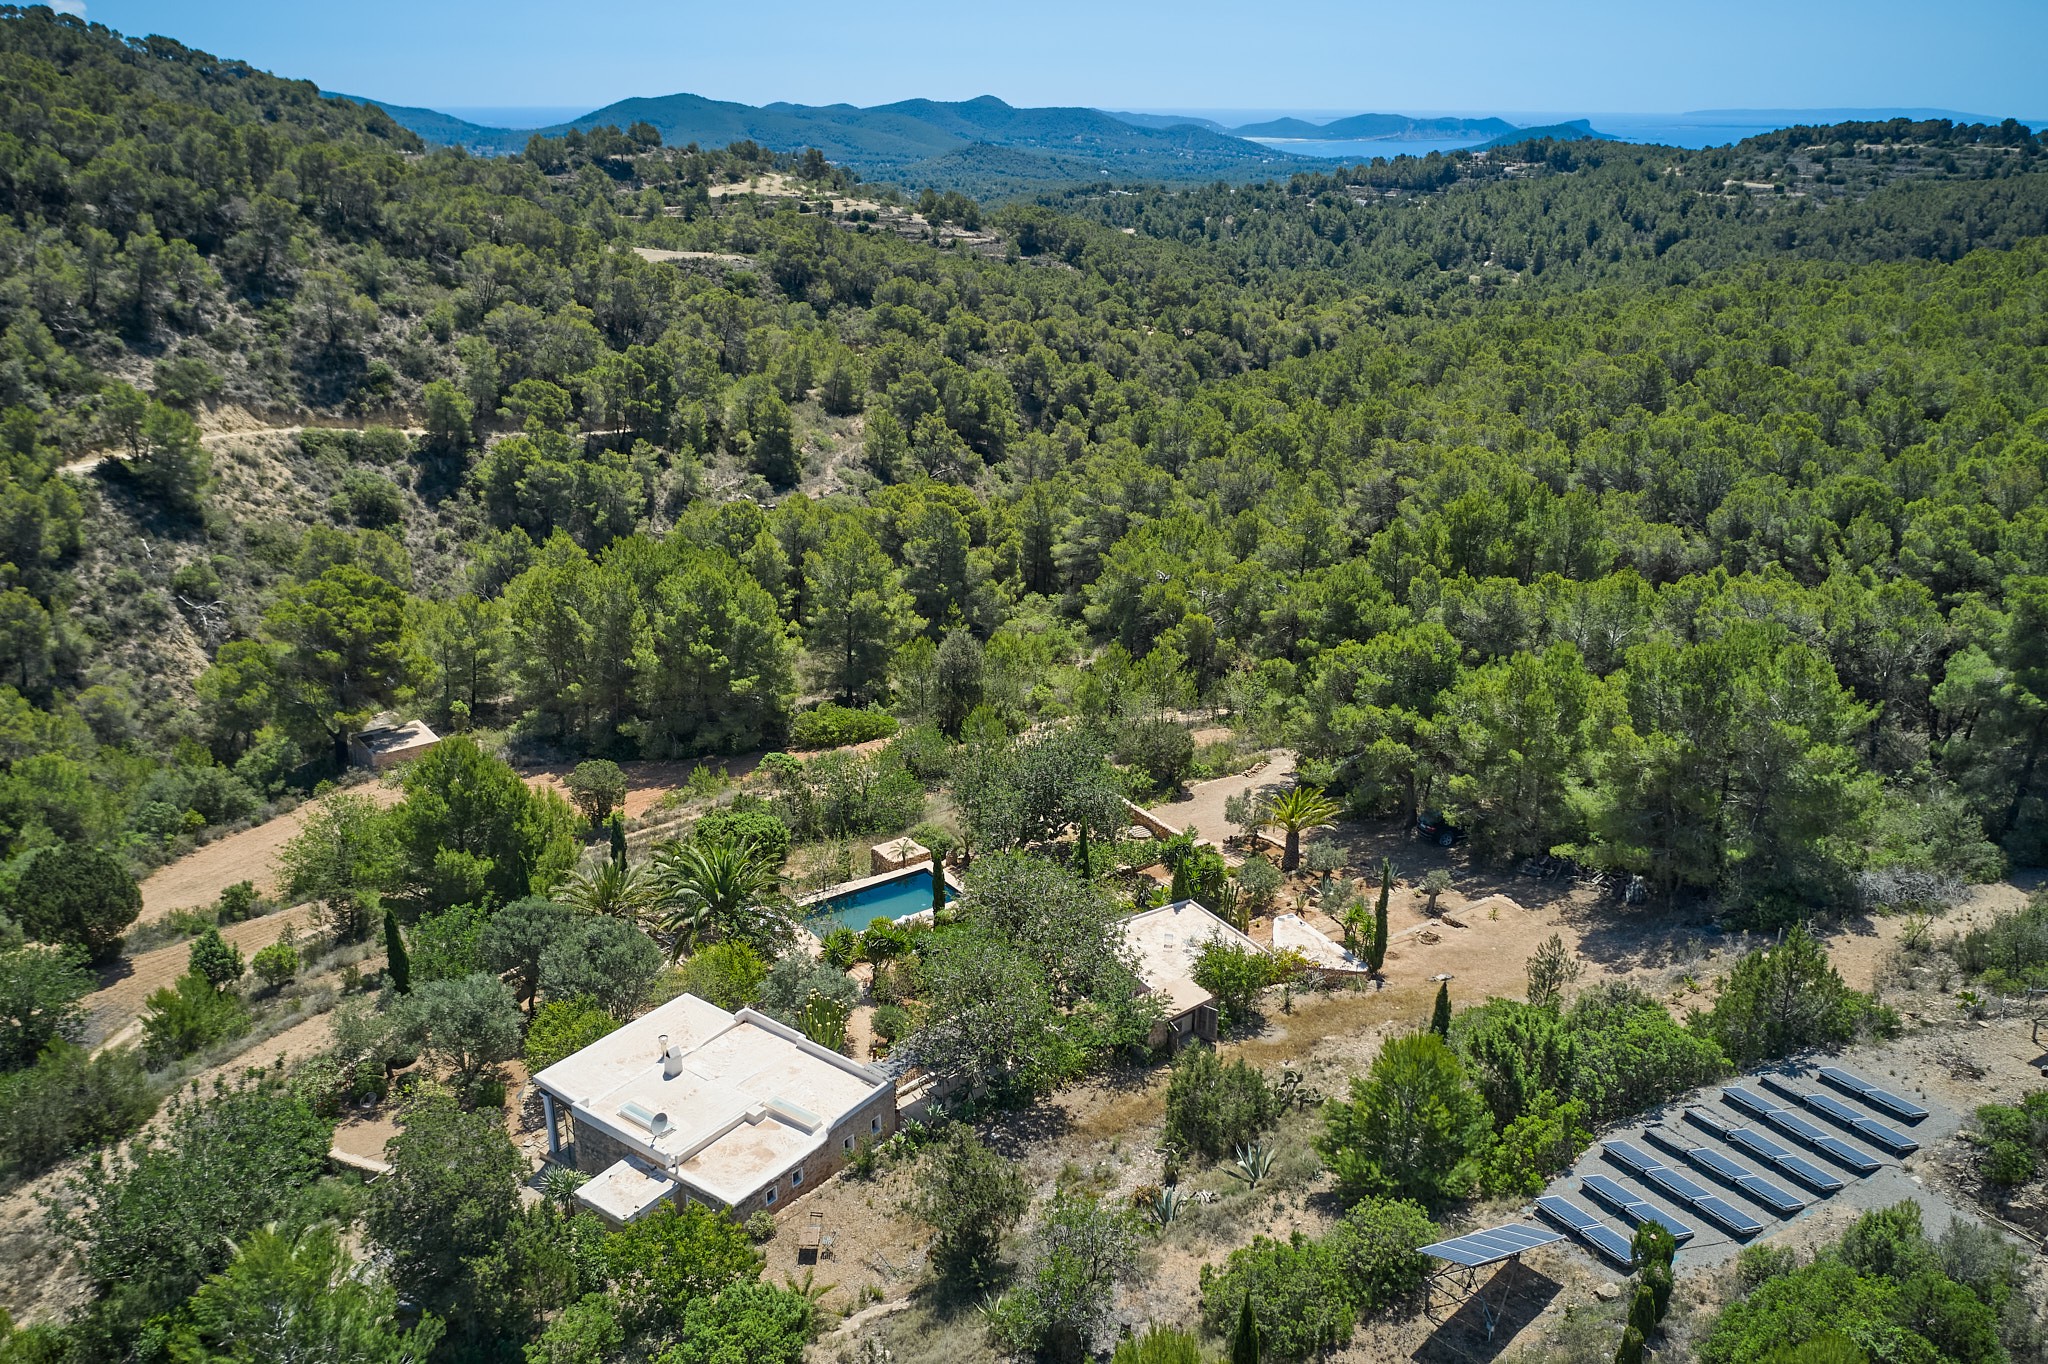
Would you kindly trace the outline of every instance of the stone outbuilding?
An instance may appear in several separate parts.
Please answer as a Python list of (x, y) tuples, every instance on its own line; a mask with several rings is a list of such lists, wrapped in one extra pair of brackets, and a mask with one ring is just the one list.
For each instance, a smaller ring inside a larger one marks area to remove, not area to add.
[(1251, 952), (1265, 952), (1259, 944), (1192, 900), (1183, 900), (1133, 915), (1124, 922), (1125, 938), (1135, 957), (1146, 992), (1160, 996), (1168, 1016), (1154, 1028), (1148, 1040), (1154, 1048), (1175, 1051), (1195, 1038), (1216, 1042), (1219, 1020), (1215, 997), (1192, 979), (1196, 963), (1205, 944), (1218, 940)]

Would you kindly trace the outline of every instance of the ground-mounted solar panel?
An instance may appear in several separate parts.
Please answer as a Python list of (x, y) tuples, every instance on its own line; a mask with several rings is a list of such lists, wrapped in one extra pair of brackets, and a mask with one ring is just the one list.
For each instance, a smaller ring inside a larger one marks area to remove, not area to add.
[(1797, 1114), (1783, 1109), (1776, 1109), (1763, 1115), (1763, 1120), (1775, 1128), (1792, 1136), (1814, 1149), (1863, 1176), (1875, 1173), (1883, 1167), (1881, 1162), (1861, 1152)]
[(1635, 1227), (1649, 1221), (1659, 1222), (1680, 1245), (1694, 1238), (1694, 1231), (1681, 1220), (1635, 1196), (1630, 1190), (1605, 1176), (1590, 1175), (1581, 1180), (1584, 1191), (1597, 1202), (1609, 1208)]
[(1702, 1215), (1716, 1222), (1738, 1237), (1748, 1238), (1759, 1234), (1765, 1229), (1765, 1225), (1747, 1212), (1713, 1194), (1694, 1200), (1692, 1206)]
[(1805, 1209), (1807, 1202), (1747, 1169), (1738, 1162), (1716, 1151), (1706, 1148), (1694, 1148), (1686, 1154), (1696, 1166), (1721, 1179), (1781, 1216), (1790, 1216)]
[(1739, 1110), (1758, 1117), (1765, 1117), (1780, 1110), (1780, 1106), (1756, 1092), (1737, 1086), (1727, 1086), (1722, 1091), (1724, 1101)]
[(1603, 1151), (1608, 1158), (1637, 1176), (1647, 1176), (1651, 1171), (1661, 1168), (1661, 1162), (1631, 1143), (1624, 1141), (1603, 1142)]
[(1555, 1196), (1545, 1196), (1535, 1200), (1539, 1213), (1563, 1228), (1610, 1262), (1622, 1268), (1633, 1268), (1634, 1256), (1630, 1241), (1569, 1200)]
[(1710, 1134), (1724, 1139), (1738, 1125), (1723, 1118), (1712, 1110), (1702, 1107), (1694, 1106), (1688, 1108), (1684, 1115), (1687, 1120)]
[(1821, 1080), (1870, 1104), (1905, 1122), (1916, 1123), (1928, 1117), (1927, 1109), (1895, 1093), (1881, 1088), (1845, 1069), (1830, 1066), (1820, 1068), (1818, 1074)]
[(1892, 1155), (1902, 1157), (1916, 1152), (1919, 1148), (1917, 1141), (1857, 1112), (1831, 1096), (1819, 1093), (1804, 1093), (1798, 1097), (1810, 1109), (1856, 1133), (1860, 1137)]
[(1730, 1143), (1766, 1161), (1796, 1181), (1822, 1194), (1831, 1194), (1844, 1188), (1846, 1181), (1839, 1176), (1816, 1165), (1754, 1128), (1729, 1127), (1723, 1135)]
[(1557, 1232), (1524, 1224), (1510, 1224), (1463, 1235), (1420, 1248), (1419, 1253), (1465, 1267), (1473, 1268), (1495, 1263), (1541, 1246), (1551, 1244), (1564, 1238)]

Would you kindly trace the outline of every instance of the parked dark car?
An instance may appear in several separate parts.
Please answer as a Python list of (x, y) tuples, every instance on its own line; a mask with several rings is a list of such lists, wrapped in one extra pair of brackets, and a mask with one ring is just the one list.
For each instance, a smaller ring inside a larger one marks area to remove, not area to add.
[(1463, 828), (1453, 824), (1444, 817), (1441, 811), (1426, 811), (1417, 816), (1415, 823), (1416, 835), (1421, 840), (1435, 843), (1439, 847), (1449, 848), (1462, 840), (1467, 833)]

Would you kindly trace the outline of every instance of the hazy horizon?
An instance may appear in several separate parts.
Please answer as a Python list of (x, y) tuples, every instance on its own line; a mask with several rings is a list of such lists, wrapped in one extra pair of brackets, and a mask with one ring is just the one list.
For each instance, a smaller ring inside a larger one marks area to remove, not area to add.
[[(2048, 114), (2048, 92), (2036, 56), (2048, 47), (2048, 8), (2027, 0), (1955, 0), (1935, 24), (1906, 0), (1823, 0), (1790, 8), (1773, 0), (1727, 0), (1706, 23), (1691, 10), (1645, 9), (1622, 0), (1588, 0), (1569, 24), (1526, 0), (1472, 0), (1449, 21), (1406, 3), (1294, 3), (1247, 24), (1241, 10), (1205, 0), (1106, 7), (1054, 0), (1026, 26), (1007, 13), (964, 11), (933, 24), (928, 8), (886, 1), (857, 11), (801, 0), (779, 16), (773, 42), (765, 42), (753, 11), (614, 0), (597, 22), (571, 22), (542, 0), (362, 0), (346, 9), (218, 0), (166, 10), (161, 0), (68, 0), (63, 7), (137, 36), (155, 33), (332, 89), (432, 109), (598, 108), (622, 98), (685, 92), (736, 102), (876, 105), (914, 97), (957, 101), (990, 92), (1015, 105), (1073, 105), (1124, 110), (1220, 108), (1382, 111), (1477, 109), (1644, 112), (1747, 109), (1946, 108), (2024, 117)], [(1514, 42), (1473, 40), (1512, 33)]]

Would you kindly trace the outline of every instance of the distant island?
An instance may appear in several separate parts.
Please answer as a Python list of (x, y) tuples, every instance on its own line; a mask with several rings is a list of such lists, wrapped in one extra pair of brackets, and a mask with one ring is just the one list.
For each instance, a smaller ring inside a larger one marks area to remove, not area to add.
[(1356, 140), (1433, 140), (1466, 137), (1479, 142), (1520, 131), (1516, 125), (1499, 118), (1472, 119), (1452, 117), (1418, 118), (1394, 114), (1364, 113), (1319, 124), (1296, 118), (1282, 118), (1233, 128), (1228, 131), (1241, 138), (1349, 141)]

